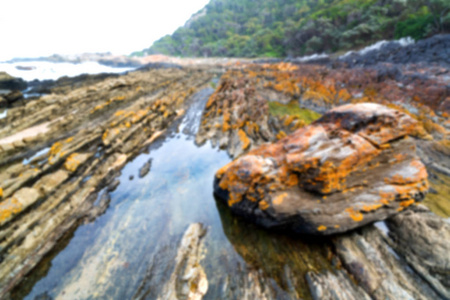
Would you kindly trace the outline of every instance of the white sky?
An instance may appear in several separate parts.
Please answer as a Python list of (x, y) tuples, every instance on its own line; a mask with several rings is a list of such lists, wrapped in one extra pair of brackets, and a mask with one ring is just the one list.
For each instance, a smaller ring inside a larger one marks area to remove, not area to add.
[(205, 6), (210, 0), (128, 0), (124, 1), (108, 0), (0, 0), (0, 62), (16, 57), (31, 57), (46, 56), (54, 54), (74, 54), (86, 52), (105, 52), (109, 51), (115, 54), (126, 54), (149, 47), (153, 42), (166, 34), (170, 34), (188, 20), (190, 16)]

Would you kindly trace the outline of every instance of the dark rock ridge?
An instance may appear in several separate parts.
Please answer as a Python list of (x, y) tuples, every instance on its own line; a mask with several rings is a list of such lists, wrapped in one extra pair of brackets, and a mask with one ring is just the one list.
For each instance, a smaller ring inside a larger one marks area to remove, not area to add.
[(0, 90), (23, 90), (27, 88), (27, 84), (24, 80), (20, 78), (16, 78), (10, 75), (5, 72), (0, 72)]
[(119, 74), (111, 73), (101, 73), (99, 74), (82, 74), (77, 76), (71, 77), (64, 76), (56, 80), (35, 80), (28, 82), (30, 88), (29, 93), (48, 94), (52, 93), (61, 94), (67, 93), (72, 90), (75, 89), (95, 84), (104, 80), (108, 78), (116, 78), (120, 76)]
[(215, 191), (219, 197), (226, 201), (234, 213), (244, 216), (265, 227), (280, 227), (293, 230), (300, 233), (323, 235), (345, 232), (372, 222), (382, 220), (401, 211), (423, 199), (428, 188), (427, 171), (416, 154), (414, 142), (410, 136), (424, 136), (423, 130), (416, 121), (407, 114), (373, 103), (362, 103), (342, 106), (331, 110), (316, 122), (295, 132), (274, 144), (266, 144), (237, 159), (216, 172)]
[(436, 35), (430, 38), (418, 41), (418, 42), (404, 46), (400, 43), (395, 41), (388, 42), (384, 44), (378, 49), (371, 50), (363, 53), (353, 52), (348, 55), (339, 57), (337, 61), (346, 63), (349, 67), (374, 65), (380, 62), (385, 62), (397, 64), (418, 63), (437, 63), (442, 66), (445, 65), (450, 66), (450, 34), (443, 34), (441, 35)]

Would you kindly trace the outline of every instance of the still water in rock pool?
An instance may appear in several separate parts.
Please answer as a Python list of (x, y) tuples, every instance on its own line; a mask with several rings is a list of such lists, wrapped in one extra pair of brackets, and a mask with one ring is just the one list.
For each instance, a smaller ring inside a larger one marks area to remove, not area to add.
[[(40, 263), (14, 292), (14, 298), (38, 299), (130, 299), (137, 298), (154, 299), (161, 295), (163, 286), (169, 279), (173, 270), (177, 249), (184, 232), (190, 224), (200, 222), (206, 227), (201, 263), (208, 279), (209, 287), (204, 299), (230, 298), (241, 299), (245, 294), (262, 295), (269, 293), (280, 298), (310, 298), (304, 275), (309, 271), (318, 272), (331, 268), (326, 257), (330, 250), (326, 241), (309, 241), (276, 233), (267, 232), (232, 216), (227, 208), (214, 200), (212, 183), (215, 171), (231, 160), (225, 151), (212, 148), (209, 143), (199, 147), (194, 144), (194, 137), (199, 125), (202, 109), (211, 91), (207, 90), (197, 94), (197, 98), (203, 98), (191, 105), (183, 119), (176, 124), (161, 138), (152, 144), (148, 150), (127, 164), (122, 171), (119, 184), (115, 190), (109, 193), (110, 203), (105, 213), (93, 221), (81, 225), (61, 241), (59, 248)], [(144, 165), (150, 166), (149, 172), (139, 172)]]

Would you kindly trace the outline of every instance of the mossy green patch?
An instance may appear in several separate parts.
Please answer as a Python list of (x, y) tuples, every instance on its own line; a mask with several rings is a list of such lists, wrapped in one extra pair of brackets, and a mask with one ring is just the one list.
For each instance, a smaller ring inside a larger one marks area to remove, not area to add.
[(276, 116), (295, 115), (301, 120), (303, 120), (307, 125), (321, 117), (321, 114), (305, 108), (300, 108), (297, 102), (293, 101), (287, 104), (282, 104), (278, 102), (273, 101), (269, 101), (269, 111), (271, 115)]
[(433, 212), (438, 215), (446, 218), (450, 217), (450, 177), (439, 173), (435, 173), (437, 179), (430, 179), (430, 186), (434, 191), (428, 193), (424, 200), (424, 204)]

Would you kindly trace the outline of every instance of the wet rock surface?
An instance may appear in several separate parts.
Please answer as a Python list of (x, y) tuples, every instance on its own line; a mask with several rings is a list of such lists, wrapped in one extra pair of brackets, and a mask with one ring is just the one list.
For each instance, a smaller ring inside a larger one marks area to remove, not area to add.
[(202, 259), (202, 240), (206, 232), (206, 231), (202, 224), (197, 223), (189, 225), (180, 242), (175, 260), (175, 264), (173, 272), (169, 280), (164, 287), (161, 294), (157, 299), (184, 299), (197, 300), (202, 299), (208, 289), (208, 281), (204, 270), (200, 263)]
[[(417, 64), (380, 64), (362, 68), (306, 64), (270, 63), (251, 64), (249, 60), (180, 60), (166, 60), (177, 65), (163, 64), (150, 65), (148, 69), (117, 76), (92, 76), (51, 83), (45, 96), (17, 102), (0, 120), (0, 298), (18, 299), (39, 297), (58, 299), (104, 296), (121, 299), (164, 299), (169, 294), (178, 299), (434, 299), (448, 299), (447, 226), (444, 219), (449, 217), (450, 169), (448, 69), (444, 66)], [(316, 182), (316, 186), (307, 184), (302, 189), (322, 205), (337, 195), (345, 195), (349, 203), (373, 188), (369, 198), (375, 201), (380, 194), (376, 187), (406, 188), (381, 208), (361, 213), (363, 221), (354, 221), (344, 205), (343, 219), (350, 225), (368, 223), (349, 232), (312, 238), (267, 230), (233, 214), (224, 200), (213, 201), (211, 180), (216, 170), (231, 160), (226, 153), (210, 147), (221, 148), (237, 161), (267, 143), (278, 143), (284, 147), (279, 156), (288, 157), (285, 137), (299, 130), (305, 133), (309, 127), (327, 133), (317, 140), (332, 152), (315, 149), (315, 155), (329, 158), (335, 166), (343, 165), (337, 151), (348, 154), (371, 148), (373, 165), (346, 175), (352, 180), (342, 183), (331, 167), (319, 177), (321, 167), (310, 165), (304, 179)], [(373, 118), (373, 123), (356, 126), (365, 115), (361, 115), (335, 126), (344, 112), (320, 117), (338, 106), (372, 103), (390, 108), (372, 112), (374, 117), (392, 109), (402, 112), (395, 120)], [(414, 184), (421, 180), (423, 167), (407, 165), (420, 159), (428, 174), (429, 191), (422, 203), (432, 210), (427, 211), (415, 203), (424, 191)], [(395, 169), (405, 179), (411, 178), (411, 185), (385, 172)], [(373, 124), (385, 124), (381, 132), (367, 131)], [(340, 142), (350, 139), (352, 147)], [(369, 220), (384, 219), (374, 225)], [(420, 135), (420, 140), (405, 135)]]
[(427, 173), (415, 152), (415, 145), (409, 136), (421, 134), (423, 130), (416, 121), (406, 114), (375, 104), (364, 103), (338, 107), (330, 111), (314, 123), (297, 131), (274, 144), (268, 144), (247, 153), (217, 172), (215, 182), (215, 192), (226, 201), (231, 209), (238, 214), (246, 217), (267, 228), (280, 227), (302, 233), (323, 235), (344, 232), (388, 217), (423, 199), (428, 188)]

